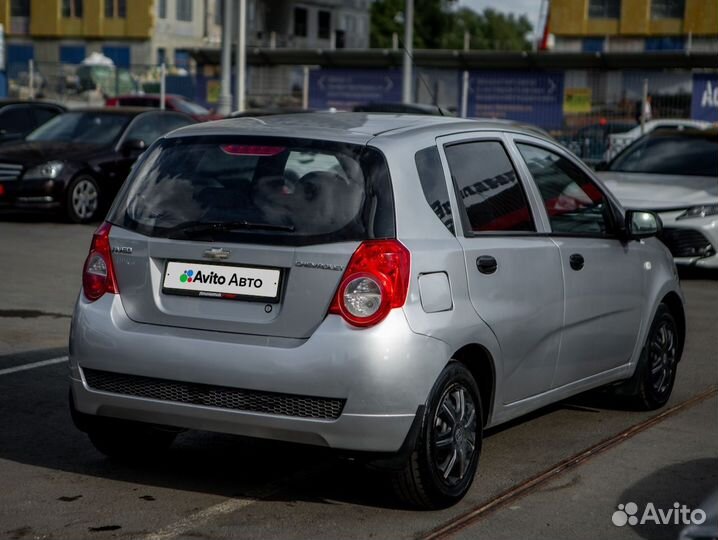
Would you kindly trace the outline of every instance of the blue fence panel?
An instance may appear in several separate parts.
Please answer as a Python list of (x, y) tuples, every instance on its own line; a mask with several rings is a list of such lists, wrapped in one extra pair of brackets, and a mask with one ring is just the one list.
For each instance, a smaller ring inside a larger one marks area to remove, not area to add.
[(702, 120), (713, 122), (718, 122), (718, 73), (695, 73), (693, 76), (693, 85), (691, 105), (691, 116), (693, 119)]
[(561, 129), (563, 122), (563, 97), (564, 77), (563, 73), (553, 72), (520, 72), (483, 71), (470, 73), (468, 100), (468, 116), (477, 117), (500, 118), (533, 124), (546, 129)]
[(381, 102), (386, 103), (401, 102), (402, 96), (402, 77), (400, 72), (387, 70), (373, 69), (318, 69), (310, 72), (309, 87), (309, 107), (315, 109), (324, 109), (332, 107), (343, 109), (350, 109), (356, 105), (366, 104), (372, 102)]

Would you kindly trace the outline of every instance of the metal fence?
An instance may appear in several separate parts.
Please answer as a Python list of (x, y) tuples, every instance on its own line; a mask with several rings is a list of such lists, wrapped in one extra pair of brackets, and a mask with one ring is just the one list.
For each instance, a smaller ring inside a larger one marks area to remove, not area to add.
[[(650, 119), (696, 118), (696, 80), (718, 76), (718, 70), (669, 69), (644, 71), (638, 70), (576, 69), (545, 71), (514, 70), (510, 71), (490, 70), (463, 72), (454, 69), (420, 68), (415, 71), (414, 92), (417, 102), (437, 105), (458, 115), (465, 109), (469, 117), (501, 118), (533, 124), (547, 131), (588, 162), (598, 162), (606, 156), (611, 134), (629, 130)], [(249, 108), (274, 107), (300, 108), (305, 104), (317, 109), (333, 108), (349, 110), (363, 101), (400, 101), (401, 73), (394, 69), (331, 69), (291, 65), (255, 66), (248, 69), (246, 103)], [(33, 97), (58, 101), (70, 107), (105, 104), (106, 99), (120, 94), (159, 93), (163, 71), (156, 65), (134, 65), (128, 68), (47, 63), (30, 63), (14, 66), (8, 72), (10, 97)], [(211, 109), (217, 106), (220, 89), (219, 66), (195, 66), (191, 69), (166, 66), (166, 93), (181, 94)], [(718, 119), (718, 94), (714, 111)]]

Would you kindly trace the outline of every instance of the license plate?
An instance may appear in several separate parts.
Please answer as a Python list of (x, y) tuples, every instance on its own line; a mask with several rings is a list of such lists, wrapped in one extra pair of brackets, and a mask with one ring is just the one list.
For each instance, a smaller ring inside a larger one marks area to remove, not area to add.
[(281, 271), (278, 269), (244, 266), (199, 264), (195, 263), (170, 261), (167, 264), (163, 281), (163, 293), (241, 300), (250, 300), (276, 302), (279, 298)]

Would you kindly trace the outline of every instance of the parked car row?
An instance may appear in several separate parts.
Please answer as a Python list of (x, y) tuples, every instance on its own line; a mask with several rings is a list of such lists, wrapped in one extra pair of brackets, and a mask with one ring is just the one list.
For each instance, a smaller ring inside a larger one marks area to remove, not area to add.
[[(0, 207), (59, 210), (72, 222), (96, 221), (108, 207), (134, 162), (146, 147), (166, 133), (193, 122), (217, 119), (217, 115), (182, 96), (170, 94), (165, 97), (166, 110), (159, 111), (160, 95), (148, 94), (121, 96), (108, 99), (107, 108), (68, 111), (55, 103), (10, 101), (0, 102), (0, 182)], [(644, 125), (645, 136), (640, 136), (641, 128), (618, 122), (605, 122), (584, 127), (573, 138), (558, 141), (588, 162), (597, 163), (601, 157), (612, 156), (611, 161), (598, 163), (597, 167), (610, 188), (627, 207), (658, 211), (665, 225), (661, 237), (674, 255), (677, 264), (718, 268), (718, 151), (715, 131), (705, 122), (676, 119), (661, 119), (648, 122)], [(378, 103), (355, 108), (361, 112), (423, 115), (426, 123), (432, 122), (431, 118), (448, 114), (437, 107)], [(232, 114), (234, 118), (294, 114), (307, 112), (293, 109), (262, 109)], [(539, 128), (505, 120), (492, 120), (509, 128), (521, 128), (547, 138), (551, 136)]]
[(139, 155), (156, 140), (169, 131), (195, 122), (190, 116), (181, 113), (143, 108), (79, 108), (57, 114), (19, 140), (0, 145), (0, 208), (58, 211), (72, 222), (85, 223), (99, 219), (106, 211)]

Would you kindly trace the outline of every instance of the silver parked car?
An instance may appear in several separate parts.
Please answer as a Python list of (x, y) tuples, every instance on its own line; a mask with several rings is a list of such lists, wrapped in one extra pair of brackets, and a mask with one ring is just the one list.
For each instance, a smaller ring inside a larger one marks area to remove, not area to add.
[(641, 138), (619, 155), (600, 172), (599, 176), (624, 206), (632, 208), (648, 209), (659, 213), (664, 226), (660, 237), (670, 249), (678, 265), (718, 270), (718, 130), (699, 130), (687, 129), (682, 131), (670, 130), (658, 130)]
[(685, 335), (683, 300), (671, 255), (655, 237), (661, 223), (653, 213), (624, 211), (588, 168), (554, 142), (511, 125), (438, 117), (354, 113), (318, 113), (213, 122), (175, 131), (145, 151), (92, 242), (73, 319), (70, 344), (71, 404), (74, 420), (99, 450), (111, 456), (145, 456), (166, 448), (180, 429), (201, 429), (350, 450), (388, 469), (402, 497), (422, 507), (439, 507), (455, 503), (468, 491), (477, 469), (483, 430), (583, 391), (607, 384), (645, 409), (663, 406), (670, 396)]

